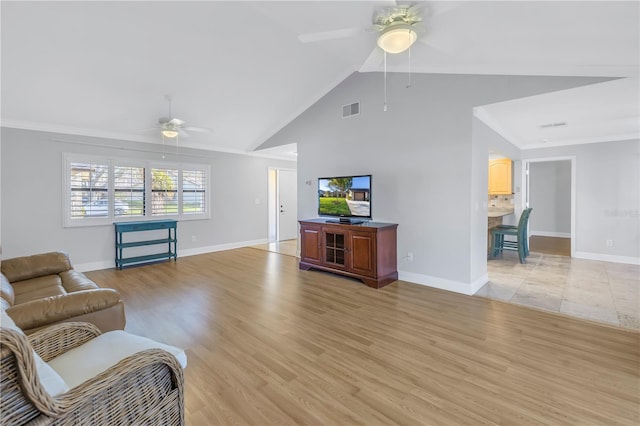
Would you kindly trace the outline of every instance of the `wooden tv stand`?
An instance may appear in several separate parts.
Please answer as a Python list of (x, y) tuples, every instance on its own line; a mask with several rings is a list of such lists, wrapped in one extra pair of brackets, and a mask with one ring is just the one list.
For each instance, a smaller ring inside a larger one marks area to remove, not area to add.
[(303, 270), (308, 270), (312, 268), (336, 273), (359, 279), (372, 288), (380, 288), (398, 279), (397, 266), (397, 224), (368, 222), (360, 224), (328, 223), (326, 219), (300, 220), (301, 250), (301, 259), (298, 267)]

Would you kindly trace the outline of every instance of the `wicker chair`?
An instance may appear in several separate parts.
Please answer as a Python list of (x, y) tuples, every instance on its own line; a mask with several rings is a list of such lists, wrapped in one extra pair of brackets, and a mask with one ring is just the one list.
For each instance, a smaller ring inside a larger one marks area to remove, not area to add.
[(55, 396), (48, 393), (36, 372), (36, 352), (45, 363), (73, 349), (80, 347), (101, 334), (97, 327), (88, 323), (71, 322), (51, 326), (27, 336), (18, 329), (0, 327), (0, 410), (0, 424), (5, 425), (31, 424), (36, 425), (136, 425), (148, 424), (161, 425), (184, 425), (184, 383), (182, 367), (174, 355), (160, 349), (149, 349), (127, 357), (94, 377)]

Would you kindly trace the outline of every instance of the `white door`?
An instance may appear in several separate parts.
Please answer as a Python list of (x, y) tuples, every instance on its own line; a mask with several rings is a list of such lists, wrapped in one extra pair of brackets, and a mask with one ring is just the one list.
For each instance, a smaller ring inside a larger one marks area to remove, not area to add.
[(294, 170), (278, 170), (278, 175), (277, 180), (278, 186), (277, 209), (278, 213), (277, 236), (277, 241), (296, 239), (298, 230), (297, 223), (297, 172)]

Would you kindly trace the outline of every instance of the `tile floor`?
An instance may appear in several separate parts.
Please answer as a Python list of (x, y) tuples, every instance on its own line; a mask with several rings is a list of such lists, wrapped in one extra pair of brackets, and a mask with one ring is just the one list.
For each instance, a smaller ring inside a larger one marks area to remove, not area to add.
[(496, 259), (488, 259), (487, 264), (489, 280), (475, 295), (551, 311), (632, 329), (640, 330), (640, 266), (634, 265), (578, 259), (569, 257), (531, 252), (526, 264), (520, 264), (516, 252), (506, 252)]

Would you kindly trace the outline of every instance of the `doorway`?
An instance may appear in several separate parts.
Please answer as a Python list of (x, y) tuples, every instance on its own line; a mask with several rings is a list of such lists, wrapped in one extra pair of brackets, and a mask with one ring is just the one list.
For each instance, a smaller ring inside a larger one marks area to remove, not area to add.
[[(523, 160), (523, 208), (533, 207), (529, 225), (530, 245), (534, 245), (543, 252), (548, 249), (551, 255), (553, 251), (562, 250), (563, 254), (573, 257), (575, 253), (575, 157), (557, 157), (553, 158), (533, 159)], [(565, 239), (569, 239), (569, 245)]]
[(297, 171), (290, 169), (269, 168), (269, 226), (268, 239), (270, 243), (297, 239), (298, 230), (297, 213)]

